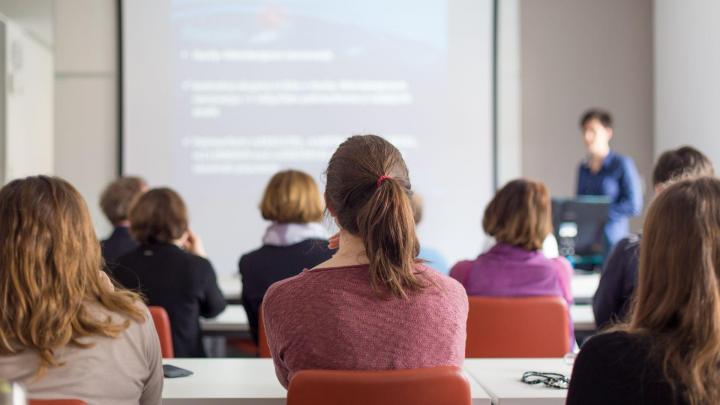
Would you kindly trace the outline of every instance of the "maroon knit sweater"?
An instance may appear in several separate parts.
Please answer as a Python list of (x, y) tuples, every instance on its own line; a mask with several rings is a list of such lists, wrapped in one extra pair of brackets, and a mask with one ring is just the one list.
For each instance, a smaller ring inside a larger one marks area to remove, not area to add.
[(262, 310), (267, 335), (278, 378), (286, 388), (295, 372), (306, 369), (367, 370), (418, 368), (446, 365), (461, 366), (464, 358), (468, 301), (465, 290), (458, 282), (423, 265), (418, 265), (417, 270), (431, 286), (419, 292), (410, 293), (408, 299), (391, 298), (388, 294), (380, 294), (372, 289), (367, 265), (306, 270), (300, 274), (272, 285), (265, 296)]

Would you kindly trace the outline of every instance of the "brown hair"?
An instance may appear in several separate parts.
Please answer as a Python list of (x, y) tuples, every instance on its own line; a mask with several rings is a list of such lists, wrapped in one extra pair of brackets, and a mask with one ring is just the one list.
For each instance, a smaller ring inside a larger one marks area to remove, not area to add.
[(147, 186), (145, 181), (139, 177), (127, 176), (129, 177), (122, 177), (114, 181), (107, 186), (102, 193), (100, 199), (100, 206), (104, 214), (113, 225), (117, 224), (128, 219), (128, 214), (132, 203), (143, 191)]
[(518, 179), (510, 182), (497, 192), (485, 210), (483, 220), (483, 228), (488, 235), (494, 237), (496, 241), (520, 247), (527, 250), (537, 250), (541, 248), (544, 240), (552, 229), (551, 209), (548, 188), (542, 183), (524, 179)]
[(141, 243), (168, 243), (181, 238), (188, 229), (187, 209), (181, 197), (173, 190), (169, 188), (154, 188), (143, 194), (131, 208), (129, 217), (131, 225), (130, 232), (134, 239)]
[(136, 294), (120, 289), (112, 291), (106, 287), (100, 274), (102, 261), (100, 249), (85, 202), (75, 188), (62, 179), (42, 176), (12, 181), (0, 190), (0, 306), (2, 313), (0, 320), (0, 355), (10, 355), (26, 348), (36, 351), (41, 359), (37, 375), (42, 375), (48, 367), (60, 365), (54, 354), (58, 349), (69, 344), (82, 347), (89, 347), (80, 339), (91, 335), (115, 338), (129, 326), (129, 321), (114, 324), (109, 317), (101, 318), (91, 312), (88, 304), (97, 303), (108, 310), (130, 318), (138, 322), (144, 322), (145, 317)]
[(303, 172), (295, 170), (288, 170), (277, 173), (272, 177), (265, 190), (260, 206), (261, 213), (264, 219), (281, 223), (302, 223), (317, 222), (322, 219), (324, 207), (321, 195), (313, 178), (309, 175)]
[(677, 149), (665, 151), (658, 159), (653, 171), (653, 185), (658, 185), (679, 177), (715, 176), (713, 166), (709, 159), (702, 153), (693, 147), (688, 146), (684, 146)]
[(348, 232), (362, 239), (369, 262), (372, 287), (385, 286), (392, 296), (402, 298), (407, 297), (407, 291), (419, 291), (426, 285), (416, 276), (415, 263), (419, 248), (410, 200), (411, 186), (407, 168), (399, 151), (391, 144), (382, 138), (374, 135), (351, 136), (340, 145), (331, 158), (327, 170), (326, 198), (328, 207), (341, 227)]
[(671, 185), (656, 197), (648, 209), (641, 241), (638, 286), (629, 316), (630, 323), (615, 328), (647, 337), (652, 355), (661, 360), (664, 376), (676, 390), (679, 386), (691, 405), (720, 403), (720, 306), (720, 180), (708, 177), (682, 180)]

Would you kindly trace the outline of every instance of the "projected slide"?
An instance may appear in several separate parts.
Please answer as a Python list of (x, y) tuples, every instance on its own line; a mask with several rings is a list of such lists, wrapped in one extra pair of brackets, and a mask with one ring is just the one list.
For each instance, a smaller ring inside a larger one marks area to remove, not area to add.
[(449, 261), (476, 255), (482, 241), (480, 217), (491, 192), (492, 177), (491, 102), (491, 1), (397, 0), (331, 1), (327, 0), (241, 1), (160, 1), (124, 0), (123, 5), (123, 51), (124, 115), (123, 164), (125, 173), (145, 176), (152, 185), (168, 185), (179, 190), (190, 206), (191, 226), (203, 237), (211, 259), (220, 273), (234, 273), (239, 255), (258, 246), (265, 227), (257, 208), (265, 184), (276, 171), (291, 168), (303, 170), (314, 176), (324, 189), (323, 172), (335, 147), (351, 134), (380, 134), (400, 148), (410, 168), (413, 186), (425, 199), (425, 218), (420, 227), (421, 242), (442, 251)]

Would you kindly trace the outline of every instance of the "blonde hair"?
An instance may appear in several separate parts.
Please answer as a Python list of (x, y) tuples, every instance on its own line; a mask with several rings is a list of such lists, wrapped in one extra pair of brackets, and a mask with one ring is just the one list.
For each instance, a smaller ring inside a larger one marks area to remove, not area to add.
[(720, 403), (720, 293), (718, 284), (720, 279), (720, 180), (708, 177), (678, 181), (668, 186), (652, 203), (647, 213), (641, 242), (638, 286), (629, 316), (630, 322), (614, 329), (649, 337), (650, 353), (661, 361), (664, 376), (676, 391), (679, 387), (691, 405)]
[(544, 240), (552, 230), (552, 223), (549, 191), (543, 183), (524, 179), (517, 179), (506, 184), (503, 188), (499, 190), (486, 208), (483, 220), (483, 227), (486, 233), (496, 239), (496, 241), (520, 247), (527, 250), (537, 250), (541, 248)]
[(14, 354), (26, 348), (36, 351), (41, 359), (37, 375), (42, 375), (48, 367), (60, 365), (53, 354), (57, 349), (69, 344), (81, 347), (89, 347), (81, 338), (96, 335), (115, 338), (129, 326), (129, 320), (116, 324), (108, 317), (100, 319), (89, 310), (88, 304), (96, 303), (110, 311), (123, 315), (138, 322), (143, 322), (145, 317), (136, 294), (121, 289), (111, 290), (105, 285), (100, 274), (102, 263), (100, 249), (85, 202), (75, 188), (60, 178), (37, 176), (10, 182), (0, 190), (0, 306), (2, 313), (0, 320), (0, 355)]
[(295, 170), (277, 172), (271, 179), (266, 187), (260, 206), (261, 214), (264, 219), (281, 223), (302, 223), (317, 222), (322, 219), (324, 207), (321, 195), (315, 182), (311, 176), (303, 172)]

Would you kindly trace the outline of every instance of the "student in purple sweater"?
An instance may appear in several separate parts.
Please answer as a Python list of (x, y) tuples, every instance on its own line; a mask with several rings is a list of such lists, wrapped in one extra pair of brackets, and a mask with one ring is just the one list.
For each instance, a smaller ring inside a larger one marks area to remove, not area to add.
[(262, 305), (264, 323), (278, 379), (286, 388), (296, 372), (304, 369), (371, 370), (422, 368), (440, 366), (462, 366), (464, 358), (468, 304), (466, 293), (460, 284), (418, 262), (419, 247), (410, 200), (411, 191), (408, 171), (399, 151), (384, 139), (373, 135), (352, 136), (340, 145), (329, 162), (325, 195), (327, 209), (340, 228), (339, 237), (330, 241), (339, 248), (332, 258), (298, 275), (275, 283), (268, 290)]
[[(499, 190), (484, 212), (483, 225), (485, 232), (497, 241), (496, 245), (473, 260), (460, 261), (451, 268), (450, 276), (461, 282), (469, 295), (516, 297), (539, 296), (559, 296), (564, 298), (569, 306), (572, 302), (571, 284), (572, 268), (568, 261), (563, 258), (547, 259), (541, 251), (543, 241), (552, 229), (550, 198), (547, 187), (543, 183), (522, 179), (518, 179), (510, 182)], [(574, 341), (572, 322), (570, 322), (570, 343), (568, 349), (572, 348)]]

